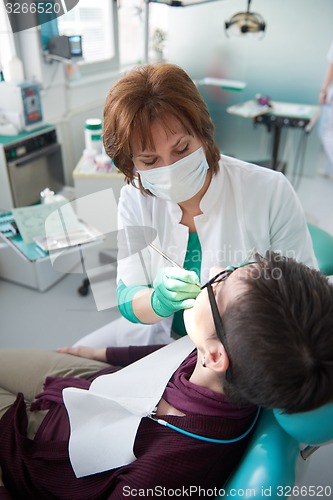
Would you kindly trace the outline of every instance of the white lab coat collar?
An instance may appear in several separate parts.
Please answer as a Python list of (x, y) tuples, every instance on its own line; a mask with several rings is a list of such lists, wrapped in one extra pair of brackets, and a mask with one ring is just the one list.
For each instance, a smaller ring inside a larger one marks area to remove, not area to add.
[(200, 208), (203, 214), (208, 214), (215, 209), (216, 204), (221, 196), (221, 186), (223, 182), (224, 173), (222, 165), (222, 158), (219, 162), (219, 170), (216, 174), (212, 174), (212, 178), (207, 190), (201, 200), (200, 204)]
[(63, 390), (63, 399), (69, 416), (71, 432), (69, 443), (69, 454), (72, 466), (76, 476), (81, 477), (122, 466), (134, 461), (133, 446), (141, 418), (150, 415), (161, 398), (168, 381), (184, 359), (192, 352), (195, 347), (190, 338), (186, 336), (149, 355), (115, 373), (98, 377), (92, 383), (89, 390), (74, 388), (67, 388)]

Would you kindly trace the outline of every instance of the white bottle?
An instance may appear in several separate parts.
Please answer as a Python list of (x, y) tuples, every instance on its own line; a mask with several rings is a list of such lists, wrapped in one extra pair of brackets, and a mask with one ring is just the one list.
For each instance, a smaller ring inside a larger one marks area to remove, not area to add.
[(24, 79), (24, 74), (23, 65), (21, 61), (17, 56), (13, 56), (13, 57), (8, 63), (7, 67), (6, 80), (11, 81), (23, 81)]
[(83, 152), (81, 165), (80, 168), (80, 172), (85, 173), (91, 173), (96, 171), (96, 166), (95, 159), (97, 155), (97, 151), (94, 149), (85, 149)]
[(85, 123), (85, 148), (88, 150), (96, 150), (96, 154), (102, 154), (102, 121), (99, 119), (87, 119)]

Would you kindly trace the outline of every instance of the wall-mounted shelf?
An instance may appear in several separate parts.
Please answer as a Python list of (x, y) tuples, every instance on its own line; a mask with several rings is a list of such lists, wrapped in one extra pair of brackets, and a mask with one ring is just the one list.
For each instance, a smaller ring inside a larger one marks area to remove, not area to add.
[(232, 80), (212, 77), (206, 77), (200, 80), (196, 80), (195, 82), (197, 86), (203, 85), (212, 86), (216, 86), (224, 90), (241, 91), (246, 87), (246, 83), (241, 81)]
[(42, 54), (45, 62), (50, 64), (54, 62), (54, 61), (59, 62), (61, 62), (67, 64), (72, 63), (76, 63), (84, 60), (85, 59), (81, 56), (68, 58), (63, 57), (53, 54), (51, 54), (47, 51), (43, 51)]

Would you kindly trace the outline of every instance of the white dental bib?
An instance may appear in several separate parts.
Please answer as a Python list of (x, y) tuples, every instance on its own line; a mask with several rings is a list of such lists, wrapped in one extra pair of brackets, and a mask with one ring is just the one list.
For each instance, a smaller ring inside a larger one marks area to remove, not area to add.
[(170, 378), (182, 362), (193, 350), (195, 346), (189, 337), (185, 336), (126, 367), (117, 372), (99, 377), (93, 381), (89, 389), (67, 388), (63, 390), (63, 399), (69, 416), (71, 432), (69, 443), (69, 457), (76, 477), (81, 477), (101, 472), (125, 465), (134, 461), (133, 447), (138, 427), (142, 418), (150, 414), (158, 403)]

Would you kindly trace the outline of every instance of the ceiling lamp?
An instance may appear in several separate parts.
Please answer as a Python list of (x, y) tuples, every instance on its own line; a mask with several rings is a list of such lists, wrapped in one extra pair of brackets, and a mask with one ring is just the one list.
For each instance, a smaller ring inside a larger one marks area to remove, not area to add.
[(245, 35), (249, 33), (260, 34), (264, 35), (266, 24), (264, 20), (260, 14), (252, 12), (250, 12), (250, 8), (251, 0), (248, 0), (247, 12), (240, 12), (233, 15), (230, 20), (225, 22), (225, 30), (228, 37), (230, 33), (237, 35)]

